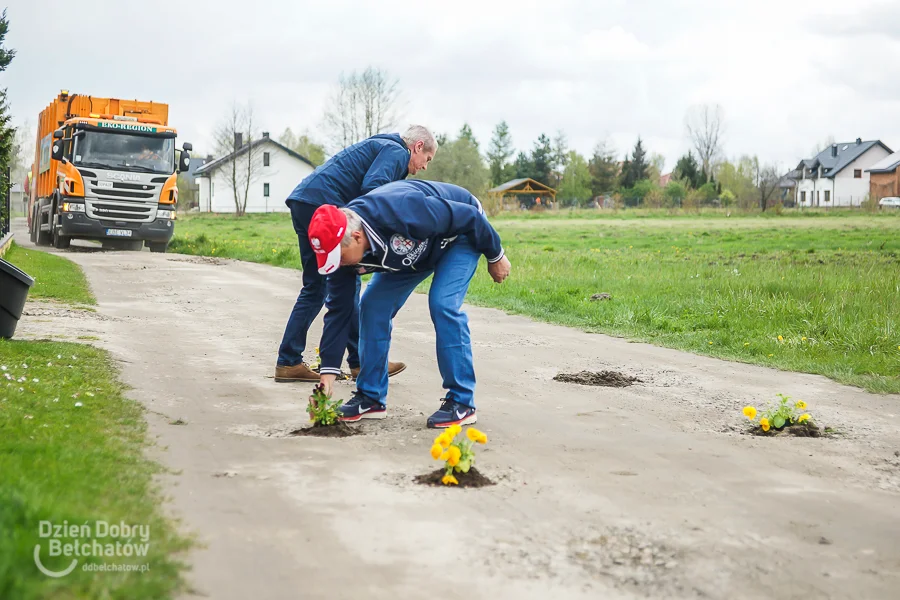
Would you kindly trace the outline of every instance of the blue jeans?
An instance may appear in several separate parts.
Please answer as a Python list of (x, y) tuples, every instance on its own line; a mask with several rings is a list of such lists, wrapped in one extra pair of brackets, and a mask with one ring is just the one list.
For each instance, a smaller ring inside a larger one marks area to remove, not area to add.
[[(302, 265), (302, 287), (288, 320), (279, 350), (277, 366), (294, 366), (303, 362), (302, 356), (306, 346), (308, 330), (325, 304), (326, 295), (332, 293), (329, 279), (319, 274), (316, 257), (309, 243), (307, 231), (312, 215), (318, 207), (300, 202), (291, 201), (287, 203), (291, 211), (293, 225), (297, 235)], [(358, 317), (355, 313), (352, 318), (347, 346), (349, 367), (354, 368), (359, 366), (358, 340), (359, 336)], [(354, 312), (358, 314), (360, 284), (357, 276), (354, 306)], [(340, 348), (341, 356), (344, 349)]]
[(360, 331), (359, 348), (362, 367), (356, 383), (358, 392), (385, 405), (388, 391), (388, 359), (393, 319), (416, 287), (430, 275), (434, 275), (428, 295), (430, 315), (435, 328), (438, 366), (449, 399), (474, 408), (475, 377), (467, 314), (461, 310), (470, 282), (480, 260), (480, 253), (473, 248), (467, 239), (461, 236), (437, 263), (433, 271), (401, 273), (375, 273), (361, 298), (359, 321)]

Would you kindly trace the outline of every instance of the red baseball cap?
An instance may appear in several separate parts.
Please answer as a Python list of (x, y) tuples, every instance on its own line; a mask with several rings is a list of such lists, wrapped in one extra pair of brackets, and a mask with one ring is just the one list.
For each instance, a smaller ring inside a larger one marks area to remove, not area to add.
[(323, 205), (314, 212), (307, 230), (308, 238), (311, 246), (316, 255), (319, 273), (325, 275), (332, 273), (340, 266), (341, 258), (341, 244), (347, 225), (346, 216), (336, 207), (332, 205)]

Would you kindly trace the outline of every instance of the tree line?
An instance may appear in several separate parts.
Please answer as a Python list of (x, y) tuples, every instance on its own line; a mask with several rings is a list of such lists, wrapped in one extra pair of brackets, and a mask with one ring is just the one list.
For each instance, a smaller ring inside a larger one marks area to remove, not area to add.
[[(631, 151), (622, 155), (607, 139), (597, 143), (589, 157), (569, 147), (566, 133), (558, 130), (552, 138), (543, 132), (527, 149), (515, 149), (509, 125), (503, 120), (494, 127), (488, 146), (483, 149), (467, 122), (454, 135), (436, 132), (439, 149), (428, 169), (416, 177), (455, 183), (482, 197), (492, 188), (513, 179), (530, 178), (557, 190), (557, 203), (567, 207), (606, 206), (695, 207), (710, 205), (766, 209), (777, 196), (780, 173), (776, 165), (763, 164), (756, 155), (726, 159), (722, 152), (725, 127), (723, 109), (717, 105), (695, 105), (686, 111), (684, 127), (692, 149), (679, 158), (671, 173), (664, 173), (665, 157), (648, 150), (639, 135)], [(320, 130), (324, 144), (307, 130), (297, 135), (289, 127), (276, 139), (319, 166), (332, 153), (377, 133), (396, 130), (405, 103), (398, 81), (383, 70), (369, 67), (362, 71), (340, 76), (326, 104)], [(243, 132), (243, 144), (259, 138), (259, 133), (252, 130), (252, 109), (248, 108), (237, 118), (235, 108), (216, 133), (217, 149), (221, 156), (234, 151), (234, 133)], [(244, 170), (234, 169), (236, 199), (254, 173), (252, 152), (243, 156)]]

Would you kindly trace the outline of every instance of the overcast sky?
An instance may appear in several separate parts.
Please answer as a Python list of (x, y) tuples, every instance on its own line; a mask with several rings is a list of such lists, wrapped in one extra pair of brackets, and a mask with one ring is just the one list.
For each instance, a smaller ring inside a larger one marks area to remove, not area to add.
[(36, 123), (38, 113), (63, 87), (75, 93), (169, 102), (171, 124), (202, 153), (212, 150), (211, 133), (232, 102), (252, 102), (263, 128), (275, 136), (287, 127), (319, 133), (325, 101), (339, 74), (372, 65), (385, 69), (398, 78), (408, 106), (401, 123), (419, 122), (438, 132), (454, 133), (467, 121), (485, 149), (494, 125), (504, 118), (509, 123), (517, 149), (530, 149), (540, 132), (566, 131), (571, 146), (586, 154), (606, 136), (623, 156), (640, 134), (648, 151), (665, 154), (667, 172), (688, 146), (684, 128), (684, 112), (694, 103), (719, 103), (725, 111), (727, 155), (754, 154), (789, 168), (829, 135), (844, 140), (880, 139), (897, 151), (900, 142), (900, 1), (866, 0), (682, 0), (609, 0), (402, 2), (392, 0), (268, 1), (167, 2), (14, 0), (7, 6), (11, 29), (6, 42), (18, 54), (0, 81), (7, 88), (15, 121)]

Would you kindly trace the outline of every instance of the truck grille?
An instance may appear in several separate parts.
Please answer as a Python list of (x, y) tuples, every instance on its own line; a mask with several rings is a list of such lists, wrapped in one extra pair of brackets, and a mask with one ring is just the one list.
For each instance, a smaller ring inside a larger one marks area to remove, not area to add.
[(160, 185), (114, 182), (112, 187), (98, 187), (97, 179), (88, 183), (90, 196), (86, 197), (86, 213), (89, 218), (133, 222), (150, 222), (155, 220), (158, 201)]

